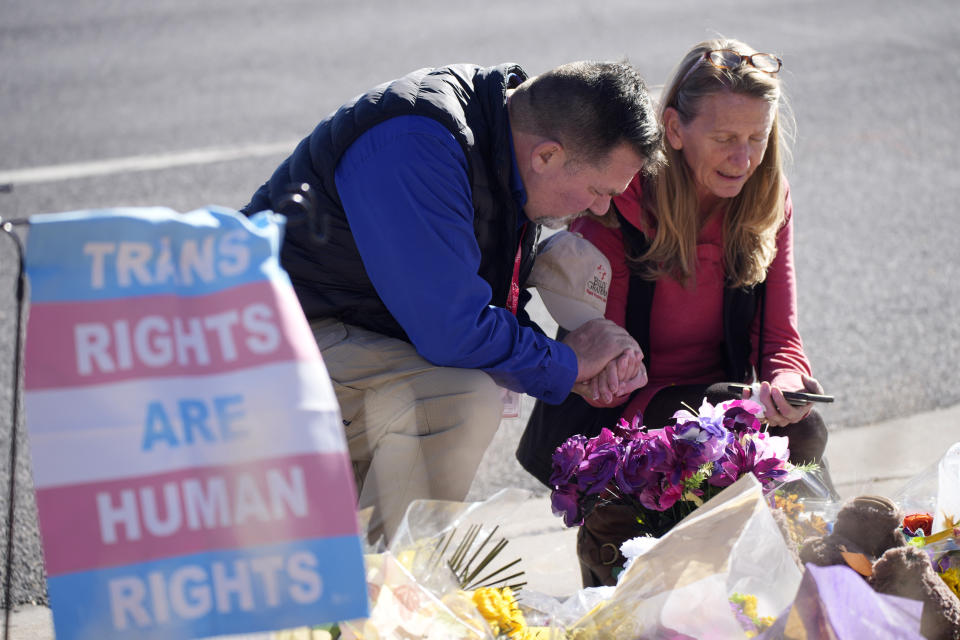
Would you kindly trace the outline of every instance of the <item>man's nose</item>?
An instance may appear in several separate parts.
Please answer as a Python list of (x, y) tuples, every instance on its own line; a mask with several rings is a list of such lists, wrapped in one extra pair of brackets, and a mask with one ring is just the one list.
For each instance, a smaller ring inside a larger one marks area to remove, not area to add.
[(589, 207), (589, 209), (594, 215), (603, 216), (609, 211), (612, 197), (608, 195), (603, 195), (597, 197)]

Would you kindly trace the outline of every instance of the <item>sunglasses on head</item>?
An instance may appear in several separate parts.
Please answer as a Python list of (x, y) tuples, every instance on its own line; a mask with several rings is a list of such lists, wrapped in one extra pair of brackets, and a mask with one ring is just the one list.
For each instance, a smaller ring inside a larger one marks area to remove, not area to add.
[(746, 63), (762, 72), (774, 75), (782, 68), (782, 60), (771, 53), (756, 53), (749, 55), (744, 55), (730, 49), (717, 49), (707, 51), (694, 63), (681, 80), (680, 85), (684, 83), (694, 70), (700, 66), (702, 62), (706, 61), (718, 68), (725, 69), (734, 69)]

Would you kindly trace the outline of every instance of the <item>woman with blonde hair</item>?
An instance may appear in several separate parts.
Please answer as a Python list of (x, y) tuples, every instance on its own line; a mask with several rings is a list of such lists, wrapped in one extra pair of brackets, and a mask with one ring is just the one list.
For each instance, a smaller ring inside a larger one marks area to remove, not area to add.
[[(782, 165), (786, 149), (782, 132), (780, 58), (731, 39), (716, 39), (698, 44), (685, 55), (662, 95), (660, 108), (666, 163), (655, 172), (639, 173), (625, 193), (613, 199), (615, 215), (583, 217), (570, 226), (607, 255), (612, 271), (605, 317), (627, 328), (643, 350), (648, 381), (632, 394), (616, 397), (605, 390), (588, 405), (573, 395), (555, 408), (538, 402), (516, 455), (526, 469), (547, 483), (553, 449), (570, 435), (615, 424), (618, 416), (630, 421), (638, 413), (648, 427), (662, 427), (684, 403), (696, 409), (704, 397), (713, 403), (738, 396), (729, 390), (730, 383), (757, 383), (744, 393), (764, 405), (765, 419), (777, 435), (789, 436), (792, 462), (821, 462), (828, 430), (810, 403), (793, 406), (782, 396), (784, 391), (824, 392), (812, 373), (798, 330), (793, 243), (793, 208)], [(577, 543), (585, 586), (613, 583), (612, 569), (623, 564), (618, 543), (633, 536), (630, 513), (619, 514), (608, 508), (595, 508), (581, 529)], [(824, 498), (835, 494), (825, 472)]]

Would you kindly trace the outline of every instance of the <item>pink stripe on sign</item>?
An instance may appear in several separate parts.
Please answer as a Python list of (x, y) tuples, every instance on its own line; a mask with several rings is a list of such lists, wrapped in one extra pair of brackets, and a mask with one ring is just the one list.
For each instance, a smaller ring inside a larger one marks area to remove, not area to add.
[(37, 501), (47, 574), (52, 576), (84, 570), (130, 564), (204, 551), (230, 549), (316, 538), (358, 535), (352, 468), (345, 453), (316, 453), (221, 467), (207, 467), (107, 482), (71, 485), (37, 490)]
[(29, 390), (104, 384), (142, 378), (218, 374), (275, 362), (291, 360), (307, 361), (319, 359), (319, 352), (292, 288), (288, 284), (262, 281), (203, 296), (183, 297), (169, 295), (70, 303), (38, 303), (31, 306), (25, 354), (25, 388)]

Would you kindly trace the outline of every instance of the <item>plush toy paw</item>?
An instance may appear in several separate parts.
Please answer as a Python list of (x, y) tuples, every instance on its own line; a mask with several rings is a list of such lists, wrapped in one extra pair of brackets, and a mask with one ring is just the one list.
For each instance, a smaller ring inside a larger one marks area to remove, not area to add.
[(926, 638), (940, 640), (960, 640), (960, 600), (934, 570), (926, 553), (919, 549), (911, 546), (905, 546), (888, 550), (873, 564), (873, 575), (868, 579), (876, 592), (923, 601), (921, 625), (921, 631)]

